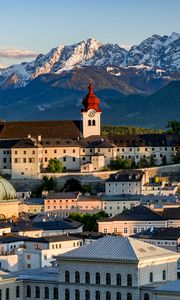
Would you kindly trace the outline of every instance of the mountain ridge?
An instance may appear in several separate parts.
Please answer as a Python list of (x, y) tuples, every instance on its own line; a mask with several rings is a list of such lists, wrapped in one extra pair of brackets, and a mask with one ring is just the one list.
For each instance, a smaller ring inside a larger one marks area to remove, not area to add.
[[(64, 72), (69, 72), (77, 68), (94, 66), (103, 67), (131, 68), (151, 70), (158, 70), (162, 78), (170, 76), (165, 73), (180, 73), (180, 33), (173, 33), (169, 36), (165, 35), (164, 36), (154, 35), (144, 40), (138, 45), (134, 45), (128, 51), (117, 44), (108, 43), (104, 44), (95, 39), (89, 39), (67, 46), (62, 45), (52, 49), (46, 55), (39, 54), (36, 59), (28, 63), (24, 62), (20, 64), (13, 65), (5, 69), (0, 70), (0, 88), (16, 88), (25, 86), (40, 75), (53, 73), (61, 75)], [(170, 79), (174, 80), (174, 75), (171, 74)], [(116, 74), (113, 76), (122, 76)]]

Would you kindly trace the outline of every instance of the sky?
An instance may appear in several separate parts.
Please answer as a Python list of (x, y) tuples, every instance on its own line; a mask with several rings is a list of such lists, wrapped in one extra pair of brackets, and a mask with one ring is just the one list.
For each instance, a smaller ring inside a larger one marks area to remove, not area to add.
[(0, 65), (7, 66), (25, 61), (33, 60), (39, 53), (47, 53), (50, 49), (62, 44), (67, 45), (75, 43), (92, 37), (104, 43), (108, 42), (128, 46), (138, 44), (146, 38), (153, 34), (168, 35), (174, 32), (180, 32), (180, 0), (82, 0), (0, 0)]

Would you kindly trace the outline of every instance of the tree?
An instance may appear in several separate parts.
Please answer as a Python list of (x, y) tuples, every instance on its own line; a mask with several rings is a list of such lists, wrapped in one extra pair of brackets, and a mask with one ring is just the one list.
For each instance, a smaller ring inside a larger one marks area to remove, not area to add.
[(48, 178), (47, 176), (44, 176), (42, 180), (42, 184), (41, 185), (37, 187), (37, 189), (32, 192), (31, 197), (42, 197), (42, 191), (56, 191), (57, 189), (57, 184), (56, 179), (52, 177)]
[(83, 188), (79, 181), (77, 179), (71, 178), (69, 179), (65, 182), (63, 190), (66, 192), (83, 192)]
[(56, 158), (51, 158), (48, 162), (48, 167), (47, 165), (46, 171), (50, 173), (62, 173), (63, 169), (62, 163)]
[(70, 219), (77, 221), (83, 224), (83, 231), (98, 231), (98, 226), (97, 221), (100, 219), (109, 217), (108, 216), (108, 214), (106, 212), (102, 211), (99, 212), (95, 214), (92, 214), (88, 213), (84, 214), (77, 212), (79, 213), (71, 213), (69, 216)]
[(123, 159), (119, 157), (116, 157), (116, 159), (111, 161), (111, 169), (117, 170), (122, 169), (130, 169), (135, 166), (135, 165), (132, 160), (128, 159)]
[(167, 128), (169, 128), (168, 132), (174, 134), (180, 134), (180, 122), (176, 120), (172, 120), (168, 122)]

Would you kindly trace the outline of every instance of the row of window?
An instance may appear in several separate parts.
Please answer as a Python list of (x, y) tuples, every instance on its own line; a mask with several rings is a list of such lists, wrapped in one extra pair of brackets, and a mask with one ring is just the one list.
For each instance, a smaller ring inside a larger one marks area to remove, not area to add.
[[(143, 147), (139, 148), (129, 148), (129, 151), (128, 148), (124, 149), (125, 148), (117, 148), (118, 153), (120, 150), (123, 152), (126, 150), (131, 152), (134, 151), (134, 150), (139, 152), (140, 150), (141, 152), (141, 148), (144, 148)], [(157, 148), (152, 147), (151, 149), (146, 147), (145, 146), (144, 151), (156, 151), (158, 150), (156, 149), (160, 147), (155, 147)], [(162, 148), (160, 148), (160, 152), (161, 151), (166, 151), (169, 149), (166, 147)], [(171, 147), (171, 149), (173, 152), (176, 148), (175, 147)]]
[[(101, 276), (99, 272), (96, 272), (95, 277), (95, 283), (97, 284), (101, 284)], [(111, 285), (111, 275), (110, 273), (106, 273), (105, 279), (106, 283), (106, 285)], [(88, 272), (86, 272), (84, 277), (85, 281), (86, 284), (90, 284), (91, 280), (90, 277), (90, 273)], [(132, 286), (132, 276), (131, 274), (127, 274), (127, 286)], [(116, 285), (121, 286), (121, 274), (117, 273), (119, 274), (116, 274)], [(70, 282), (70, 273), (69, 271), (65, 271), (65, 283)], [(75, 274), (75, 281), (76, 283), (80, 283), (80, 272), (76, 271)]]
[[(28, 285), (26, 288), (26, 297), (29, 298), (33, 297), (32, 295), (32, 291), (30, 286)], [(37, 298), (37, 299), (41, 297), (40, 288), (41, 287), (37, 286), (35, 288), (35, 298)], [(44, 296), (42, 296), (46, 299), (49, 299), (50, 295), (48, 286), (47, 288), (46, 286), (44, 289)], [(53, 299), (58, 299), (58, 288), (56, 287), (54, 288), (53, 289)]]
[[(83, 296), (82, 300), (92, 300), (90, 299), (97, 300), (121, 300), (125, 300), (124, 296), (122, 299), (121, 294), (122, 293), (118, 292), (116, 294), (116, 298), (112, 298), (111, 295), (110, 291), (106, 291), (105, 297), (101, 297), (101, 295), (100, 291), (95, 291), (95, 298), (93, 294), (92, 298), (91, 299), (91, 294), (89, 290), (85, 290), (84, 297)], [(65, 289), (65, 300), (71, 300), (73, 299), (71, 296), (70, 298), (70, 293), (69, 289)], [(80, 291), (77, 289), (76, 289), (74, 294), (74, 299), (76, 300), (80, 300)], [(127, 293), (126, 299), (129, 300), (133, 300), (132, 295), (131, 293)], [(149, 298), (148, 294), (145, 294), (144, 296), (144, 300), (149, 300)]]
[[(95, 277), (95, 283), (97, 284), (101, 284), (101, 276), (99, 272), (96, 272)], [(106, 273), (105, 280), (106, 281), (106, 285), (111, 285), (111, 275), (110, 273)], [(85, 282), (86, 284), (90, 284), (91, 280), (90, 279), (90, 274), (89, 272), (85, 272), (85, 278), (84, 276)], [(116, 285), (121, 286), (121, 275), (122, 274), (118, 273), (116, 275)], [(127, 286), (132, 286), (132, 276), (131, 274), (127, 274)], [(70, 273), (69, 271), (65, 271), (65, 283), (70, 282)], [(80, 272), (76, 271), (75, 274), (75, 281), (76, 283), (80, 283)], [(162, 280), (166, 280), (166, 270), (163, 270), (162, 273)], [(149, 277), (149, 281), (152, 282), (153, 282), (153, 272), (150, 272)]]
[(35, 163), (35, 158), (21, 158), (23, 159), (19, 158), (15, 158), (14, 161), (14, 163), (22, 163), (20, 162), (25, 163)]

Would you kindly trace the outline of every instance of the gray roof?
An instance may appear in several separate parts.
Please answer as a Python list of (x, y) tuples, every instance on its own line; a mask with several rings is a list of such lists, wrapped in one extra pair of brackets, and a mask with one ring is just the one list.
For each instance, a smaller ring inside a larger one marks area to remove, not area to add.
[(62, 260), (72, 259), (74, 260), (78, 259), (83, 260), (98, 260), (125, 261), (129, 261), (133, 263), (144, 260), (149, 259), (158, 259), (163, 256), (170, 257), (179, 257), (179, 255), (171, 251), (166, 250), (162, 248), (150, 245), (149, 244), (129, 237), (115, 236), (107, 236), (100, 239), (93, 243), (86, 245), (79, 248), (58, 256), (59, 259)]
[(77, 197), (79, 193), (77, 192), (61, 192), (53, 193), (55, 192), (51, 192), (47, 195), (46, 199), (77, 199)]
[(46, 268), (30, 269), (24, 271), (16, 272), (11, 272), (10, 274), (2, 276), (3, 280), (5, 278), (16, 278), (16, 280), (26, 280), (31, 281), (29, 280), (35, 281), (33, 280), (43, 281), (48, 280), (48, 282), (50, 281), (55, 282), (53, 281), (57, 282), (59, 277), (59, 268), (55, 267), (44, 267)]
[(105, 181), (108, 182), (141, 182), (144, 172), (140, 170), (122, 170), (114, 174), (111, 174), (109, 178)]
[(180, 295), (180, 280), (176, 280), (174, 281), (168, 282), (155, 289), (155, 293), (158, 292), (166, 292), (179, 293), (179, 297)]
[(180, 227), (173, 227), (163, 228), (159, 228), (153, 227), (155, 228), (149, 228), (146, 230), (133, 235), (132, 237), (137, 238), (143, 239), (162, 240), (178, 240), (180, 237)]
[(122, 213), (118, 214), (111, 218), (108, 218), (97, 221), (100, 222), (104, 222), (123, 221), (165, 221), (166, 219), (159, 214), (148, 208), (142, 205), (138, 205), (138, 206), (133, 207), (130, 209), (123, 210)]
[(112, 195), (108, 195), (104, 194), (101, 196), (101, 200), (104, 201), (140, 201), (142, 197), (142, 195), (134, 194), (135, 195), (131, 194), (126, 194)]
[(28, 205), (43, 205), (44, 203), (44, 199), (42, 198), (29, 198), (25, 200), (24, 203), (26, 203)]

